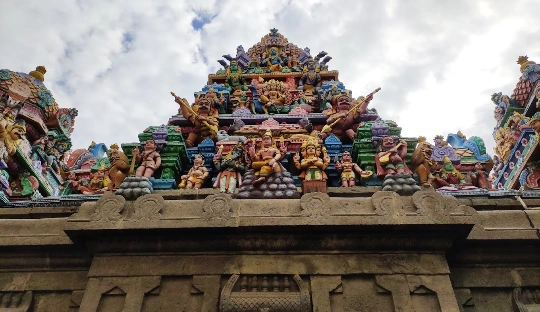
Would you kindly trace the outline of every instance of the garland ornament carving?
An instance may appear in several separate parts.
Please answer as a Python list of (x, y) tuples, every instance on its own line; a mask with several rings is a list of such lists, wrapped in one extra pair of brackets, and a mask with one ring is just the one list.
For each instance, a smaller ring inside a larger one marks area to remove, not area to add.
[(390, 214), (395, 215), (400, 215), (403, 210), (403, 205), (402, 200), (400, 195), (392, 191), (380, 191), (374, 193), (371, 198), (373, 205), (375, 209), (375, 214), (381, 216)]
[(121, 213), (124, 207), (126, 201), (124, 197), (107, 192), (96, 203), (94, 213), (90, 217), (90, 221), (116, 221), (122, 219)]
[(414, 193), (412, 197), (414, 205), (417, 209), (417, 215), (428, 215), (430, 211), (435, 212), (439, 214), (444, 216), (448, 216), (449, 214), (446, 208), (445, 201), (442, 195), (437, 192), (433, 190), (424, 190), (426, 191), (418, 192)]
[(203, 217), (207, 219), (227, 219), (232, 217), (233, 203), (232, 198), (229, 194), (223, 193), (212, 195), (206, 197), (203, 202), (202, 206), (203, 212)]
[(307, 193), (302, 196), (300, 200), (301, 212), (303, 216), (312, 217), (316, 218), (319, 217), (325, 217), (331, 214), (330, 202), (330, 198), (327, 193), (316, 192), (311, 193)]
[(162, 216), (160, 212), (162, 208), (166, 206), (166, 202), (161, 195), (153, 194), (148, 194), (143, 196), (136, 199), (134, 203), (134, 214), (131, 219), (135, 221), (145, 221), (156, 220), (161, 219)]

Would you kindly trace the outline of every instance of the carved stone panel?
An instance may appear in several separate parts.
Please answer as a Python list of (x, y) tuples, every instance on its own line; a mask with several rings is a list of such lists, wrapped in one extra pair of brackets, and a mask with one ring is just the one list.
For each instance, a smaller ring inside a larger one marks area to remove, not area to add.
[(304, 312), (311, 311), (311, 303), (308, 290), (299, 275), (238, 275), (236, 274), (231, 276), (227, 283), (222, 290), (220, 302), (220, 312), (266, 311), (279, 312)]

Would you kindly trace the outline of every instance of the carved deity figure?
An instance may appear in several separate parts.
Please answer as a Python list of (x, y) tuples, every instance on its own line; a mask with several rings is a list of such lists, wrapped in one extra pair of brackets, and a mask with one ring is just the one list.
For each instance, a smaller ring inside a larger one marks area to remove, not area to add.
[(118, 147), (115, 143), (108, 152), (108, 158), (110, 163), (109, 176), (112, 182), (111, 189), (115, 190), (119, 188), (124, 179), (129, 175), (129, 171), (130, 167), (129, 165), (129, 161), (126, 155), (122, 152), (118, 150)]
[(102, 165), (94, 174), (87, 187), (82, 193), (86, 195), (91, 194), (103, 194), (105, 191), (110, 190), (111, 181), (108, 176), (105, 166)]
[(231, 94), (236, 90), (247, 91), (248, 89), (245, 78), (244, 77), (236, 59), (232, 59), (229, 66), (226, 71), (225, 85)]
[(206, 96), (198, 98), (192, 108), (186, 99), (178, 97), (174, 93), (170, 93), (175, 97), (175, 101), (180, 105), (180, 110), (183, 116), (193, 124), (194, 128), (193, 132), (190, 132), (185, 142), (187, 147), (192, 147), (199, 143), (203, 140), (207, 138), (214, 140), (218, 130), (218, 117), (219, 115), (218, 110), (213, 107), (213, 102), (208, 98)]
[(425, 186), (430, 186), (432, 178), (431, 171), (435, 165), (432, 156), (433, 150), (433, 146), (427, 142), (425, 137), (418, 137), (418, 144), (415, 149), (412, 155), (411, 160), (411, 168), (413, 172), (417, 174), (420, 185)]
[(287, 94), (288, 96), (287, 87), (283, 82), (281, 82), (273, 79), (266, 82), (262, 90), (262, 94), (260, 95), (260, 99), (263, 104), (262, 108), (265, 114), (272, 113), (286, 113), (292, 108), (286, 104), (288, 104)]
[(407, 173), (412, 174), (408, 168), (405, 162), (405, 158), (407, 151), (407, 143), (403, 140), (396, 144), (393, 137), (387, 136), (382, 138), (381, 147), (380, 145), (379, 152), (376, 154), (375, 158), (377, 170), (377, 175), (381, 180), (387, 175)]
[(374, 173), (371, 171), (366, 171), (362, 170), (360, 166), (352, 161), (352, 157), (349, 151), (345, 151), (342, 155), (341, 160), (335, 163), (335, 167), (337, 171), (340, 175), (342, 187), (354, 187), (356, 184), (356, 174), (359, 174), (361, 177), (366, 179), (371, 177)]
[(275, 47), (271, 47), (268, 51), (268, 53), (264, 59), (263, 60), (261, 66), (267, 66), (270, 72), (278, 72), (282, 70), (283, 66), (286, 62), (279, 56), (279, 52), (277, 48)]
[(327, 136), (330, 132), (337, 136), (340, 140), (347, 138), (353, 141), (356, 135), (356, 132), (360, 124), (360, 116), (366, 112), (369, 103), (373, 97), (371, 93), (366, 99), (361, 97), (354, 102), (348, 94), (340, 94), (333, 98), (333, 108), (331, 112), (329, 112), (329, 116), (326, 122), (327, 124), (323, 130), (324, 136)]
[(203, 154), (199, 154), (194, 157), (193, 165), (186, 175), (181, 175), (181, 182), (178, 187), (181, 189), (199, 189), (203, 186), (205, 181), (208, 177), (209, 173), (208, 169), (204, 165), (205, 160)]
[(480, 188), (488, 190), (492, 189), (492, 185), (489, 181), (489, 176), (483, 164), (479, 162), (477, 162), (474, 166), (474, 170), (471, 175), (472, 175), (472, 184), (477, 187)]
[(438, 188), (449, 186), (454, 187), (458, 187), (466, 184), (465, 178), (463, 174), (458, 170), (457, 170), (448, 156), (444, 156), (443, 161), (443, 165), (440, 171), (435, 172), (435, 187)]
[(330, 161), (330, 159), (324, 146), (322, 148), (319, 146), (317, 138), (310, 137), (302, 143), (301, 151), (302, 159), (297, 151), (293, 159), (296, 168), (303, 172), (298, 177), (305, 181), (313, 181), (311, 180), (324, 181), (328, 180), (325, 171)]
[[(18, 121), (12, 124), (11, 124), (5, 119), (0, 119), (0, 140), (6, 148), (7, 154), (10, 158), (16, 153), (16, 149), (20, 142), (20, 140), (24, 138), (26, 134), (26, 127), (24, 121)], [(3, 158), (7, 161), (6, 157)]]
[(256, 150), (254, 144), (249, 148), (249, 155), (252, 160), (252, 167), (255, 172), (256, 178), (253, 183), (256, 184), (264, 181), (267, 177), (275, 172), (280, 172), (281, 168), (279, 161), (282, 157), (282, 151), (276, 147), (273, 146), (272, 134), (269, 129), (262, 135), (262, 140), (261, 147)]
[(221, 146), (219, 151), (214, 158), (214, 164), (219, 173), (213, 188), (219, 188), (221, 193), (234, 193), (237, 187), (241, 187), (242, 183), (242, 174), (247, 170), (247, 164), (245, 163), (243, 143), (239, 142), (226, 156), (222, 156), (223, 145)]
[(317, 93), (321, 86), (322, 82), (318, 67), (316, 65), (315, 61), (310, 57), (304, 67), (303, 74), (300, 79), (298, 83), (299, 84), (298, 89), (304, 91), (310, 90), (314, 93)]
[(145, 145), (144, 150), (141, 155), (138, 148), (133, 149), (132, 154), (136, 161), (139, 165), (135, 173), (135, 177), (142, 177), (151, 178), (154, 173), (161, 165), (161, 158), (160, 154), (156, 150), (156, 145), (154, 140), (147, 140)]

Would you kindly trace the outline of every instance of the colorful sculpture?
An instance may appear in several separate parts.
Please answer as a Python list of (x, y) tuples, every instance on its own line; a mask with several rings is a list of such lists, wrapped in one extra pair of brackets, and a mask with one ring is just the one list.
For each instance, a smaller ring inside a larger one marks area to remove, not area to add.
[(242, 142), (240, 142), (225, 156), (222, 155), (223, 145), (221, 145), (219, 151), (214, 158), (214, 164), (219, 173), (216, 178), (216, 181), (213, 186), (215, 188), (219, 188), (221, 193), (229, 193), (233, 194), (237, 187), (242, 187), (242, 174), (244, 174), (247, 169), (247, 165), (245, 161), (244, 152), (244, 147)]
[(407, 173), (408, 174), (412, 174), (404, 160), (407, 152), (407, 143), (403, 140), (397, 144), (392, 136), (387, 136), (382, 139), (382, 143), (380, 147), (379, 151), (375, 157), (377, 168), (377, 176), (381, 179), (388, 175)]
[(236, 90), (247, 91), (248, 89), (245, 78), (244, 77), (236, 59), (232, 59), (225, 73), (226, 77), (225, 81), (225, 85), (231, 94)]
[(433, 146), (427, 142), (425, 137), (418, 137), (418, 143), (412, 155), (411, 162), (411, 168), (414, 173), (417, 174), (420, 185), (425, 186), (430, 186), (433, 179), (431, 172), (435, 167), (435, 162), (432, 156), (433, 150)]
[(209, 175), (209, 171), (204, 165), (204, 155), (199, 154), (194, 157), (193, 165), (186, 175), (181, 175), (181, 182), (178, 187), (181, 189), (200, 189), (204, 184)]
[(373, 95), (381, 89), (377, 88), (374, 92), (370, 93), (366, 98), (360, 97), (354, 102), (348, 94), (342, 94), (338, 95), (333, 98), (333, 110), (327, 114), (330, 115), (326, 121), (326, 125), (322, 130), (323, 134), (328, 135), (328, 133), (332, 133), (340, 139), (349, 138), (352, 142), (355, 138), (356, 132), (360, 124), (359, 116), (366, 112), (369, 102), (373, 99)]
[(356, 174), (358, 174), (364, 179), (368, 179), (373, 175), (373, 171), (366, 171), (362, 170), (360, 166), (352, 161), (352, 157), (349, 151), (343, 152), (340, 162), (336, 160), (335, 167), (338, 172), (341, 179), (341, 187), (352, 187), (356, 186), (356, 178), (357, 178)]
[(161, 158), (160, 153), (156, 151), (156, 146), (154, 140), (147, 140), (145, 145), (144, 150), (141, 154), (138, 148), (133, 149), (132, 154), (134, 158), (133, 165), (135, 162), (139, 164), (136, 170), (135, 175), (137, 177), (142, 177), (151, 178), (156, 170), (160, 167), (161, 163)]
[(124, 179), (129, 175), (129, 171), (130, 167), (128, 158), (123, 152), (119, 150), (117, 144), (113, 144), (108, 152), (108, 157), (110, 164), (109, 172), (109, 176), (112, 182), (111, 189), (115, 190), (119, 188)]
[(330, 162), (330, 158), (327, 153), (326, 148), (319, 146), (318, 139), (311, 137), (303, 141), (300, 154), (298, 150), (293, 158), (293, 160), (296, 168), (302, 171), (298, 178), (303, 179), (302, 187), (303, 193), (318, 192), (326, 192), (326, 182), (328, 178), (325, 171)]
[(180, 98), (172, 92), (170, 93), (175, 97), (175, 101), (180, 105), (180, 111), (183, 116), (192, 123), (194, 127), (194, 131), (189, 134), (185, 142), (188, 147), (191, 147), (199, 143), (206, 138), (214, 139), (218, 130), (218, 111), (213, 106), (211, 101), (205, 96), (197, 99), (193, 107), (193, 109), (185, 98)]
[(273, 146), (272, 132), (268, 129), (263, 135), (261, 145), (257, 150), (255, 147), (255, 142), (250, 146), (249, 151), (249, 156), (251, 157), (252, 161), (251, 165), (255, 172), (257, 179), (252, 182), (256, 184), (264, 181), (267, 177), (273, 173), (281, 171), (281, 167), (279, 161), (282, 157), (282, 152), (277, 148)]

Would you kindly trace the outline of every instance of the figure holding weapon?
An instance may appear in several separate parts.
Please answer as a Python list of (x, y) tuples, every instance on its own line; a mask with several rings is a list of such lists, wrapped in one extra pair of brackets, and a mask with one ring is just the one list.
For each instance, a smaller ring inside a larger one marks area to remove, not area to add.
[(331, 132), (340, 139), (349, 138), (352, 142), (356, 135), (356, 131), (360, 124), (358, 117), (366, 112), (368, 104), (372, 99), (375, 93), (381, 90), (378, 88), (364, 98), (360, 97), (354, 102), (349, 95), (345, 93), (335, 96), (332, 100), (334, 109), (327, 121), (327, 125), (324, 126), (322, 130), (323, 136), (325, 139)]
[(217, 110), (213, 106), (213, 101), (205, 95), (197, 98), (193, 108), (190, 105), (186, 99), (178, 97), (173, 91), (171, 94), (175, 99), (175, 100), (180, 106), (179, 112), (188, 120), (192, 123), (194, 127), (193, 131), (189, 133), (186, 143), (187, 147), (192, 147), (199, 143), (206, 138), (215, 139), (218, 131), (218, 121), (219, 115)]

